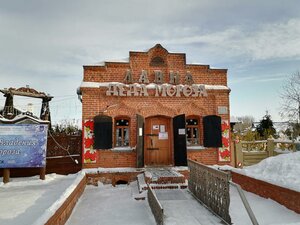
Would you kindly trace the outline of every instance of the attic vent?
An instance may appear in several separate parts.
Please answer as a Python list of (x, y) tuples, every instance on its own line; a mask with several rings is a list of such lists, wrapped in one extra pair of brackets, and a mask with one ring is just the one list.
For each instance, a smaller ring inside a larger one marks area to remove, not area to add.
[(165, 64), (165, 60), (164, 62), (163, 58), (159, 57), (156, 57), (152, 58), (152, 59), (150, 63), (150, 66), (164, 66)]

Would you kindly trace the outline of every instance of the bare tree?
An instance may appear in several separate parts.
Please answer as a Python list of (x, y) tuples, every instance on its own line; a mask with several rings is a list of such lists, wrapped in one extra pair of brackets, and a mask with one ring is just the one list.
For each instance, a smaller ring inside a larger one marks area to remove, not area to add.
[(282, 91), (280, 94), (281, 99), (282, 99), (280, 115), (284, 118), (287, 118), (292, 122), (300, 123), (300, 73), (299, 71), (294, 74), (289, 77), (288, 77), (286, 82), (283, 86)]

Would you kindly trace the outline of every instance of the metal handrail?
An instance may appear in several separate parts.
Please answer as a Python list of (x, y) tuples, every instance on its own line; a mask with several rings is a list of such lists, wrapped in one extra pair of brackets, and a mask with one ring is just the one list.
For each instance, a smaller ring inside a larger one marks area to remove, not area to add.
[(237, 188), (239, 194), (241, 199), (248, 214), (251, 220), (253, 225), (259, 225), (259, 224), (251, 208), (247, 199), (246, 198), (246, 197), (243, 192), (242, 188), (238, 184), (234, 183), (231, 181), (230, 180), (230, 184)]

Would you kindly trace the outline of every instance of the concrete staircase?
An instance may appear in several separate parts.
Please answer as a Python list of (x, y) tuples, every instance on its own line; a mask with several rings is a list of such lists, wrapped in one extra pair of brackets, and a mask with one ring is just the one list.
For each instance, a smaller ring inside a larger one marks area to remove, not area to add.
[(187, 188), (188, 185), (185, 176), (175, 170), (175, 169), (171, 167), (168, 167), (164, 168), (145, 168), (145, 169), (144, 173), (140, 174), (137, 176), (137, 180), (138, 188), (140, 193), (148, 189), (147, 183), (148, 184), (150, 185), (152, 189), (183, 189)]

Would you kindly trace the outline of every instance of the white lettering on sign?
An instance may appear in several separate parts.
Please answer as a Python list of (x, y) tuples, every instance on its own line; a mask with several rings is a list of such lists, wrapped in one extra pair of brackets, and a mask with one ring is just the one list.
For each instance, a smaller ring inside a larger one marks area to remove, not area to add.
[(149, 83), (149, 80), (147, 75), (147, 71), (146, 70), (142, 70), (142, 72), (140, 76), (139, 82), (142, 83), (147, 83), (145, 84)]
[[(206, 97), (207, 93), (204, 85), (195, 85), (195, 84), (191, 86), (187, 85), (161, 85), (153, 84), (154, 86), (155, 92), (154, 96), (159, 97), (174, 97), (172, 96), (179, 97), (183, 96), (188, 97)], [(106, 92), (107, 97), (108, 96), (149, 96), (148, 90), (146, 85), (144, 84), (132, 84), (128, 85), (124, 84), (109, 84), (108, 89)]]

